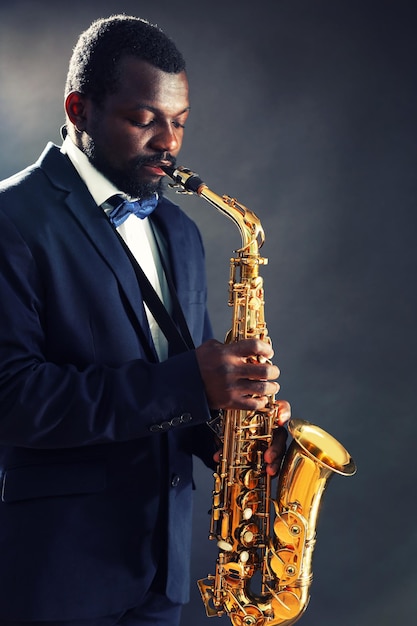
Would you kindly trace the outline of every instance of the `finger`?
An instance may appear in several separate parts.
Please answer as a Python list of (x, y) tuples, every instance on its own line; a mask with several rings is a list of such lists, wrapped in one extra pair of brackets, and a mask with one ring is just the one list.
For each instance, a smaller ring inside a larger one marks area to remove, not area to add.
[(270, 400), (269, 396), (239, 395), (234, 393), (229, 397), (228, 401), (223, 404), (222, 408), (228, 409), (228, 408), (240, 410), (240, 409), (248, 411), (257, 411), (265, 408)]
[(275, 476), (279, 472), (286, 449), (286, 442), (288, 434), (285, 428), (279, 427), (273, 431), (273, 438), (271, 444), (265, 452), (264, 457), (266, 465), (266, 473), (271, 476)]
[(250, 357), (256, 360), (259, 355), (266, 359), (270, 359), (273, 357), (274, 353), (271, 343), (269, 342), (258, 339), (244, 339), (229, 345), (236, 356), (246, 358)]
[(278, 473), (280, 469), (282, 460), (282, 458), (279, 463), (267, 464), (265, 469), (266, 473), (272, 477), (275, 477)]
[(251, 381), (244, 380), (242, 381), (238, 381), (238, 385), (237, 388), (245, 395), (256, 397), (265, 397), (274, 395), (278, 392), (280, 387), (278, 383), (273, 381), (261, 380), (257, 381), (249, 380)]
[(290, 420), (291, 416), (291, 408), (290, 403), (284, 400), (280, 400), (278, 401), (277, 402), (278, 408), (277, 421), (280, 426), (284, 425), (284, 424)]
[(276, 380), (280, 375), (280, 371), (278, 367), (267, 362), (261, 363), (258, 361), (250, 361), (240, 365), (236, 370), (237, 377), (244, 378), (251, 380), (261, 380), (259, 381)]
[(238, 381), (238, 384), (231, 390), (230, 407), (240, 408), (247, 410), (259, 410), (265, 408), (270, 401), (272, 396), (279, 391), (279, 383), (262, 381)]
[(266, 463), (273, 463), (280, 459), (285, 453), (286, 447), (286, 442), (288, 435), (287, 430), (283, 427), (279, 427), (275, 429), (274, 428), (272, 440), (270, 446), (266, 450), (264, 454), (264, 458)]
[(276, 380), (280, 375), (280, 371), (278, 366), (268, 363), (263, 364), (258, 362), (255, 367), (252, 371), (252, 375), (251, 377), (262, 380)]

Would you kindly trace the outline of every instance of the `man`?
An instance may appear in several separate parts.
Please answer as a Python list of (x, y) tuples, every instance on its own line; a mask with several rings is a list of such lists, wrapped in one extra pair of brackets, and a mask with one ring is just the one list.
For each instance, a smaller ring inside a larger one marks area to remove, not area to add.
[[(49, 144), (37, 163), (0, 185), (0, 220), (2, 240), (0, 248), (0, 460), (2, 468), (0, 514), (0, 625), (37, 624), (84, 626), (179, 624), (181, 605), (188, 600), (192, 473), (192, 454), (198, 455), (211, 468), (218, 446), (207, 424), (213, 410), (221, 408), (257, 409), (266, 405), (266, 396), (277, 392), (278, 368), (270, 363), (272, 348), (262, 341), (243, 341), (227, 346), (212, 339), (207, 313), (203, 250), (197, 227), (162, 192), (163, 166), (173, 164), (179, 151), (189, 110), (188, 87), (183, 57), (162, 31), (137, 17), (115, 16), (95, 22), (81, 35), (70, 62), (65, 95), (66, 124), (62, 148)], [(285, 445), (285, 431), (278, 429), (276, 440), (264, 455), (269, 473), (276, 474)], [(139, 264), (176, 322), (164, 324), (145, 293), (150, 290)], [(137, 199), (145, 202), (140, 217), (124, 209), (127, 198), (130, 210)], [(289, 418), (288, 403), (280, 403), (280, 424)], [(265, 356), (266, 363), (252, 362), (255, 355)]]

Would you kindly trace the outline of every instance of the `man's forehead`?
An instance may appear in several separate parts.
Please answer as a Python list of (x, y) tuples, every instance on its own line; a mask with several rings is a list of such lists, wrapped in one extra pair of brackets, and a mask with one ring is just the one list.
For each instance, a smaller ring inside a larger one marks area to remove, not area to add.
[(118, 85), (114, 94), (110, 94), (109, 99), (129, 101), (129, 106), (136, 107), (175, 108), (177, 115), (189, 109), (189, 99), (188, 81), (185, 71), (178, 73), (168, 73), (139, 58), (128, 56), (120, 60)]
[(185, 70), (178, 73), (167, 72), (142, 59), (130, 55), (122, 58), (119, 63), (119, 80), (126, 82), (134, 81), (139, 85), (149, 86), (150, 85), (156, 86), (160, 84), (167, 86), (172, 85), (178, 88), (180, 86), (188, 88), (188, 80)]

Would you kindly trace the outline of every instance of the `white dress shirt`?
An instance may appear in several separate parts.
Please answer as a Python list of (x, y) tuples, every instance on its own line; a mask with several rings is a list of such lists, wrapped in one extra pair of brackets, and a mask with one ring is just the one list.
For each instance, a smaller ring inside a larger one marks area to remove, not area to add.
[[(164, 272), (160, 261), (160, 257), (152, 227), (148, 218), (141, 219), (132, 213), (117, 229), (166, 307), (170, 307), (170, 299), (169, 290)], [(112, 195), (119, 194), (125, 197), (127, 195), (118, 189), (92, 165), (88, 158), (72, 141), (67, 134), (60, 151), (68, 156), (80, 176), (83, 180), (96, 203), (100, 208)], [(160, 360), (165, 360), (168, 355), (168, 344), (156, 321), (145, 304), (145, 310), (156, 350)], [(110, 208), (105, 212), (110, 212)]]

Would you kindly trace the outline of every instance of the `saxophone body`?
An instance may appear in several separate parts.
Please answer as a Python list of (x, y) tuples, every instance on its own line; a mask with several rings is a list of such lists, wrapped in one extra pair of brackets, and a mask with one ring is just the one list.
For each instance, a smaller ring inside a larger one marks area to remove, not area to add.
[[(288, 426), (293, 439), (286, 453), (278, 480), (277, 498), (271, 496), (271, 477), (265, 473), (264, 454), (278, 425), (278, 406), (274, 396), (270, 396), (266, 407), (259, 411), (224, 410), (213, 426), (222, 442), (222, 456), (215, 473), (209, 538), (217, 542), (218, 552), (214, 574), (197, 581), (208, 617), (227, 614), (234, 626), (290, 626), (300, 618), (308, 604), (312, 579), (312, 558), (316, 537), (317, 521), (322, 494), (333, 474), (352, 475), (357, 469), (349, 454), (339, 442), (319, 427), (302, 420), (291, 419)], [(259, 268), (268, 262), (258, 252), (264, 241), (264, 232), (256, 215), (232, 198), (215, 194), (196, 174), (185, 168), (164, 168), (181, 192), (198, 194), (233, 221), (240, 231), (242, 244), (230, 261), (229, 304), (233, 311), (231, 329), (226, 338), (227, 343), (248, 338), (258, 338), (269, 341), (264, 314), (264, 290)]]

